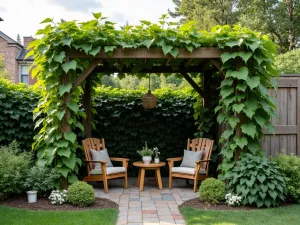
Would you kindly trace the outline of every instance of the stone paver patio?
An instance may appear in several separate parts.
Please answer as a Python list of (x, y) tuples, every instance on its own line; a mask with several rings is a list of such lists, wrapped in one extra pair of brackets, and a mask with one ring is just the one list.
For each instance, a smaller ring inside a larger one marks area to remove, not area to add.
[(128, 185), (128, 189), (123, 189), (123, 180), (109, 180), (109, 194), (104, 193), (102, 183), (94, 184), (95, 192), (96, 197), (107, 198), (119, 204), (119, 213), (117, 225), (162, 225), (181, 224), (185, 224), (184, 218), (180, 213), (178, 206), (185, 201), (193, 198), (198, 197), (198, 193), (194, 193), (192, 185), (187, 185), (185, 180), (173, 180), (173, 189), (171, 190), (167, 189), (168, 182), (168, 178), (163, 178), (163, 190), (159, 190), (155, 183), (155, 179), (146, 177), (145, 180), (144, 192), (140, 192), (138, 187), (136, 185), (137, 178), (129, 178)]

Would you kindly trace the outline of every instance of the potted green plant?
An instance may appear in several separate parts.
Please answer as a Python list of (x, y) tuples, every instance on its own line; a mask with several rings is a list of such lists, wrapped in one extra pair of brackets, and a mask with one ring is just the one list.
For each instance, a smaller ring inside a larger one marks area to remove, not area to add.
[(157, 147), (154, 147), (153, 150), (155, 156), (154, 161), (154, 163), (159, 163), (160, 161), (159, 157), (160, 153), (161, 152), (159, 152)]
[(142, 156), (142, 161), (143, 159), (144, 164), (150, 164), (150, 163), (152, 160), (153, 150), (149, 148), (148, 149), (147, 142), (145, 142), (145, 146), (142, 149), (142, 150), (136, 152), (141, 156)]

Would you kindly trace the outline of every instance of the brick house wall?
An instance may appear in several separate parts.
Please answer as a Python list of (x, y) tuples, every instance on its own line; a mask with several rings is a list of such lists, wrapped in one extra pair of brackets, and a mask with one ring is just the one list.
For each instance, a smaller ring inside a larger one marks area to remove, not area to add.
[(4, 61), (6, 66), (6, 68), (10, 75), (12, 80), (14, 83), (18, 83), (19, 81), (19, 66), (17, 60), (16, 62), (16, 58), (20, 52), (21, 52), (22, 48), (16, 45), (8, 44), (7, 40), (3, 39), (5, 38), (0, 37), (0, 54), (4, 57)]
[[(18, 83), (22, 81), (20, 79), (21, 65), (31, 65), (33, 61), (33, 58), (25, 59), (26, 51), (26, 49), (29, 43), (33, 40), (35, 40), (31, 37), (24, 37), (23, 40), (24, 46), (18, 43), (0, 31), (0, 54), (4, 57), (4, 61), (6, 66), (6, 68), (9, 73), (11, 77), (11, 79), (14, 83)], [(32, 79), (31, 74), (29, 70), (28, 84), (31, 85), (35, 83), (36, 83), (36, 78)]]

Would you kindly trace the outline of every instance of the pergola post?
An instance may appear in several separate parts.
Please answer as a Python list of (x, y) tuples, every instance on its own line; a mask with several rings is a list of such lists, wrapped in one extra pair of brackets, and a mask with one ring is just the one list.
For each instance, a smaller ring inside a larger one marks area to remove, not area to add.
[(83, 121), (82, 121), (84, 129), (84, 137), (87, 138), (92, 137), (92, 74), (91, 74), (86, 78), (85, 83), (83, 89), (84, 93), (83, 94), (82, 100), (82, 104), (86, 114), (86, 118), (83, 118)]

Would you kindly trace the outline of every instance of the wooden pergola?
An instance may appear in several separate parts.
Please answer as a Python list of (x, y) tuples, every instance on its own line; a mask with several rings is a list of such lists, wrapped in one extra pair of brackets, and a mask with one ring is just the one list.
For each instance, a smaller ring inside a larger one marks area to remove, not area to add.
[[(84, 58), (92, 60), (88, 67), (79, 75), (73, 83), (71, 91), (64, 94), (65, 112), (65, 117), (63, 127), (63, 132), (70, 132), (70, 126), (66, 121), (70, 118), (71, 114), (70, 110), (67, 106), (67, 103), (70, 102), (72, 92), (85, 81), (85, 83), (82, 87), (84, 92), (83, 94), (82, 101), (83, 107), (86, 113), (86, 117), (83, 121), (84, 131), (84, 137), (92, 137), (92, 98), (91, 94), (92, 90), (92, 74), (99, 73), (132, 73), (132, 67), (124, 66), (124, 61), (128, 59), (134, 59), (146, 64), (150, 60), (159, 60), (160, 63), (156, 63), (150, 68), (140, 68), (139, 73), (180, 73), (198, 93), (205, 99), (205, 103), (208, 104), (210, 97), (209, 93), (211, 73), (204, 73), (204, 87), (203, 89), (194, 82), (189, 73), (199, 73), (204, 71), (203, 69), (207, 64), (212, 65), (214, 70), (221, 71), (222, 63), (220, 59), (223, 51), (214, 47), (200, 47), (190, 52), (184, 48), (180, 48), (177, 57), (175, 58), (169, 54), (165, 55), (161, 49), (155, 48), (124, 49), (120, 48), (115, 49), (112, 54), (105, 53), (103, 50), (94, 57), (79, 51), (70, 51), (66, 53), (67, 61), (77, 58)], [(61, 84), (67, 84), (71, 82), (71, 77), (69, 73), (62, 75)], [(177, 68), (175, 68), (170, 66), (172, 60), (179, 60), (177, 59), (183, 60)], [(117, 65), (123, 65), (121, 70)], [(109, 62), (115, 62), (112, 66)]]

